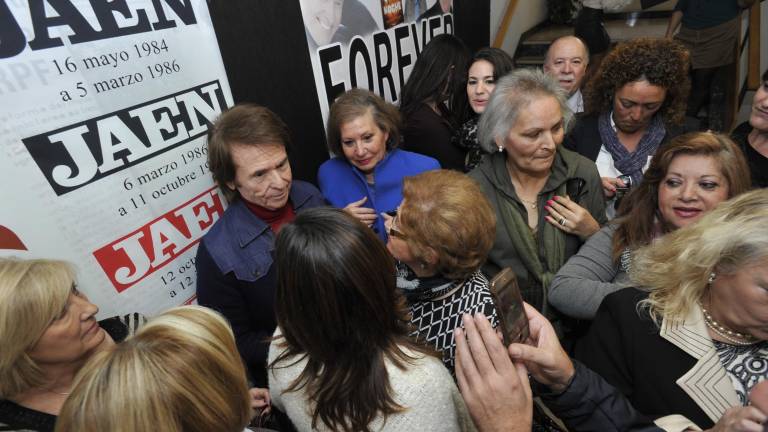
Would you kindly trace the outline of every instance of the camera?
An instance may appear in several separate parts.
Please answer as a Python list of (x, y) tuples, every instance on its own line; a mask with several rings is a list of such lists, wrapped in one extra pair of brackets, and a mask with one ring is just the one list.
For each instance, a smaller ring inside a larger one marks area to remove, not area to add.
[(625, 186), (623, 187), (616, 187), (614, 208), (618, 209), (622, 199), (626, 194), (633, 186), (632, 177), (629, 175), (621, 175), (616, 178), (623, 182)]

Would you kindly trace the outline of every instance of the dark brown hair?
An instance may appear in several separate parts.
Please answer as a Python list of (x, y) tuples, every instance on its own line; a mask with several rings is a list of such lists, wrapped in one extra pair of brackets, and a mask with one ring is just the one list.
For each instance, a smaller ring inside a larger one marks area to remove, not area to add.
[(687, 105), (687, 101), (691, 86), (688, 74), (689, 64), (689, 53), (681, 43), (672, 40), (653, 38), (638, 38), (620, 44), (606, 55), (594, 77), (587, 83), (584, 94), (585, 108), (586, 113), (600, 113), (612, 110), (615, 92), (626, 84), (646, 79), (650, 84), (664, 88), (668, 92), (659, 112), (666, 124), (679, 124), (683, 122)]
[(341, 144), (341, 135), (340, 130), (343, 124), (350, 122), (370, 111), (374, 121), (381, 131), (389, 134), (386, 146), (388, 151), (398, 146), (400, 141), (401, 115), (397, 108), (370, 91), (365, 89), (356, 88), (346, 92), (336, 99), (331, 106), (327, 126), (327, 142), (329, 150), (337, 156), (345, 157)]
[(466, 65), (470, 54), (465, 44), (457, 37), (450, 34), (440, 34), (431, 39), (425, 46), (414, 65), (410, 75), (400, 92), (400, 110), (406, 120), (425, 103), (440, 103), (447, 99), (449, 107), (452, 111), (451, 118), (446, 119), (455, 126), (464, 122), (468, 113), (462, 112), (470, 108), (461, 105), (460, 93), (466, 93), (466, 88), (462, 87), (464, 78), (460, 75), (465, 74), (468, 69)]
[(369, 228), (340, 209), (318, 208), (304, 211), (291, 223), (281, 229), (276, 242), (276, 263), (278, 271), (278, 285), (276, 295), (276, 315), (283, 338), (276, 341), (284, 351), (268, 366), (273, 369), (289, 365), (305, 356), (307, 364), (299, 377), (288, 387), (287, 392), (305, 389), (311, 402), (312, 428), (316, 429), (318, 420), (331, 430), (352, 431), (370, 431), (369, 425), (375, 418), (400, 412), (405, 409), (396, 402), (385, 365), (388, 360), (402, 370), (413, 360), (412, 353), (431, 353), (409, 338), (408, 318), (404, 299), (396, 289), (394, 263), (383, 244)]
[(676, 137), (658, 149), (652, 159), (649, 167), (644, 174), (642, 183), (632, 190), (623, 200), (618, 212), (617, 229), (613, 237), (613, 257), (617, 260), (625, 248), (632, 250), (650, 244), (654, 234), (654, 225), (657, 218), (662, 224), (663, 231), (667, 232), (673, 230), (662, 219), (658, 211), (658, 194), (659, 186), (667, 174), (668, 169), (674, 158), (680, 155), (695, 155), (710, 156), (716, 160), (724, 177), (728, 183), (729, 199), (750, 189), (751, 182), (747, 162), (740, 148), (727, 136), (709, 132), (695, 132)]
[(287, 126), (277, 115), (267, 108), (250, 104), (239, 104), (222, 113), (209, 129), (208, 134), (208, 157), (209, 167), (214, 180), (221, 189), (227, 199), (231, 204), (239, 196), (238, 192), (229, 188), (227, 184), (235, 180), (236, 168), (232, 159), (231, 149), (233, 145), (254, 146), (269, 144), (276, 144), (284, 146), (287, 150), (290, 145), (290, 136)]
[(494, 242), (496, 221), (494, 210), (474, 180), (458, 172), (450, 170), (434, 170), (404, 179), (403, 190), (404, 199), (398, 214), (399, 228), (407, 239), (405, 240), (415, 258), (424, 262), (429, 262), (429, 256), (434, 254), (437, 259), (437, 272), (448, 279), (466, 279), (484, 263)]

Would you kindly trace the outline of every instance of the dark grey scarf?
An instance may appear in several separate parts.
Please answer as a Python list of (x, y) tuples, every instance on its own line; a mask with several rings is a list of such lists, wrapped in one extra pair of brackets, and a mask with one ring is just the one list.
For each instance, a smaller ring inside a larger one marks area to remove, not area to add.
[(636, 150), (630, 153), (619, 140), (616, 132), (611, 125), (610, 112), (606, 112), (601, 114), (598, 120), (598, 126), (602, 142), (606, 149), (612, 156), (616, 169), (622, 173), (631, 176), (633, 185), (637, 185), (641, 183), (643, 175), (642, 169), (647, 162), (649, 156), (652, 156), (666, 135), (666, 130), (660, 115), (656, 114), (652, 119), (648, 129), (641, 139)]

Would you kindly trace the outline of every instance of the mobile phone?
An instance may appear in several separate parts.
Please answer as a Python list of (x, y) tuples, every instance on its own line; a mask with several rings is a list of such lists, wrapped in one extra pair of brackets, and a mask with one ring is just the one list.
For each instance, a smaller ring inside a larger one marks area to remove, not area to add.
[(517, 281), (514, 272), (509, 268), (503, 268), (490, 282), (490, 287), (502, 331), (505, 347), (512, 343), (524, 343), (529, 336), (528, 318), (524, 310), (523, 301)]

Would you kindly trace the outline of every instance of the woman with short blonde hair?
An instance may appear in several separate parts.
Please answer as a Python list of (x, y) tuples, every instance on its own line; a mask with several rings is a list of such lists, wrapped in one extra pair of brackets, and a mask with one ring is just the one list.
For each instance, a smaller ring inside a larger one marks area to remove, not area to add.
[[(577, 346), (577, 357), (625, 394), (637, 411), (660, 418), (655, 421), (661, 427), (675, 423), (682, 430), (729, 430), (726, 425), (741, 424), (743, 430), (762, 430), (766, 415), (749, 405), (749, 393), (757, 382), (768, 379), (768, 216), (768, 189), (745, 193), (722, 203), (694, 224), (680, 229), (637, 251), (630, 273), (632, 280), (642, 289), (626, 288), (607, 296), (598, 311), (589, 333)], [(689, 422), (680, 423), (681, 415)]]
[(78, 290), (75, 281), (75, 271), (71, 264), (58, 260), (34, 259), (0, 258), (0, 430), (28, 430), (45, 432), (52, 431), (58, 414), (71, 389), (75, 375), (94, 355), (126, 337), (140, 321), (138, 314), (110, 318), (97, 322), (95, 316), (99, 309)]
[(92, 431), (131, 432), (158, 430), (166, 431), (203, 432), (216, 431), (241, 432), (250, 419), (250, 405), (245, 370), (237, 351), (233, 335), (227, 322), (214, 311), (200, 306), (183, 306), (168, 311), (153, 319), (134, 336), (108, 352), (102, 353), (85, 367), (78, 378), (75, 388), (62, 409), (56, 428), (57, 432), (71, 431), (86, 432)]
[(58, 317), (68, 300), (74, 281), (74, 269), (66, 262), (50, 260), (27, 260), (3, 259), (0, 263), (0, 341), (2, 341), (2, 353), (0, 357), (0, 398), (5, 399), (46, 383), (44, 373), (28, 352), (45, 331), (53, 320)]

